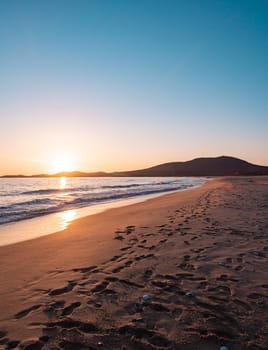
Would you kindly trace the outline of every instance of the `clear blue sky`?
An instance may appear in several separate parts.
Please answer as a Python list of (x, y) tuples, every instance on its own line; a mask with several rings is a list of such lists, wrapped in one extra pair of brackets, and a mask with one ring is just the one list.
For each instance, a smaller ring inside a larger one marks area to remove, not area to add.
[(210, 0), (161, 0), (95, 0), (31, 0), (0, 0), (0, 174), (47, 172), (51, 170), (51, 162), (64, 157), (72, 159), (74, 167), (81, 170), (118, 170), (139, 168), (169, 161), (186, 160), (201, 156), (233, 155), (258, 164), (268, 164), (268, 1), (264, 0)]

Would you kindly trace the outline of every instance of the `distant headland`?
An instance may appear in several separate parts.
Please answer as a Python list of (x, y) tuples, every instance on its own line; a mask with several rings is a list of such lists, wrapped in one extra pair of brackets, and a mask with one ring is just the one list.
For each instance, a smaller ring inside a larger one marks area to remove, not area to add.
[(83, 172), (79, 171), (65, 172), (61, 172), (53, 174), (39, 174), (27, 176), (25, 175), (6, 175), (0, 177), (2, 178), (31, 178), (36, 177), (40, 178), (47, 177), (123, 177), (167, 177), (198, 176), (240, 176), (263, 175), (268, 175), (268, 166), (264, 166), (256, 165), (234, 157), (226, 156), (217, 157), (197, 158), (189, 161), (181, 162), (171, 162), (158, 165), (144, 169), (128, 171), (108, 172)]

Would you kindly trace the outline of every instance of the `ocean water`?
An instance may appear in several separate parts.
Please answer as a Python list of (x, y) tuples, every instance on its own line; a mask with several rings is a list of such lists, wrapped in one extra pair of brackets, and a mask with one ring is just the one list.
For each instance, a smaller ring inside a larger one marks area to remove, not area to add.
[(174, 191), (184, 190), (202, 185), (206, 180), (201, 178), (127, 178), (122, 178), (0, 178), (0, 225), (43, 216), (48, 214), (69, 211), (75, 209), (92, 206), (102, 203), (106, 203), (149, 195), (158, 194)]

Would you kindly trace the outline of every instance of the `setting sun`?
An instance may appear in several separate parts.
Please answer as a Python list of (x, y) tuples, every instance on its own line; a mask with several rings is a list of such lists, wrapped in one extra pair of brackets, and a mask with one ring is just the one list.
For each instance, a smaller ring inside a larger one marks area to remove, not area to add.
[(54, 173), (69, 171), (74, 171), (75, 169), (75, 162), (73, 158), (69, 155), (67, 155), (59, 154), (54, 157), (51, 163), (51, 172)]

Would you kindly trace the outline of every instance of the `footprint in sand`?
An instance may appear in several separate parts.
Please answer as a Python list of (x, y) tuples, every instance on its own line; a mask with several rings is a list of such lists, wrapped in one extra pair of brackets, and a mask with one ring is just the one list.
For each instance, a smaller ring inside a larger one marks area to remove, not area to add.
[(132, 248), (132, 246), (127, 246), (120, 249), (122, 251), (126, 251)]
[(145, 259), (154, 257), (156, 256), (152, 253), (149, 253), (151, 254), (136, 256), (135, 259), (137, 261), (144, 260)]
[(73, 311), (81, 305), (81, 303), (79, 302), (75, 302), (71, 303), (69, 306), (65, 307), (62, 311), (62, 314), (60, 315), (65, 316), (72, 314)]
[(65, 303), (65, 301), (63, 300), (59, 300), (61, 301), (58, 301), (51, 303), (44, 309), (43, 308), (43, 312), (49, 316), (49, 317), (54, 315), (59, 311), (57, 310), (61, 310), (64, 307)]
[(26, 309), (21, 311), (15, 315), (15, 318), (18, 319), (22, 318), (26, 316), (33, 311), (39, 309), (41, 306), (41, 304), (36, 304), (38, 305), (34, 305)]
[(71, 281), (64, 287), (52, 290), (48, 293), (50, 296), (54, 296), (66, 293), (72, 291), (73, 289), (77, 284), (76, 282), (72, 281)]
[(151, 269), (148, 269), (144, 271), (144, 276), (147, 280), (148, 279), (152, 276), (153, 272)]
[(117, 267), (112, 270), (112, 273), (117, 273), (126, 268), (131, 266), (133, 263), (133, 261), (132, 260), (128, 260), (128, 261), (124, 263), (124, 264)]
[(53, 328), (58, 327), (63, 329), (66, 330), (75, 328), (85, 333), (90, 333), (94, 332), (99, 331), (97, 327), (92, 323), (88, 323), (72, 319), (73, 318), (66, 318), (66, 319), (58, 321), (46, 323), (47, 328), (44, 329), (44, 333), (48, 333), (46, 331)]
[(245, 311), (243, 310), (250, 311), (252, 310), (251, 306), (247, 303), (239, 299), (233, 299), (232, 302), (237, 306), (240, 311), (241, 308), (243, 313)]
[(0, 339), (4, 338), (8, 333), (5, 331), (0, 330)]
[(97, 293), (101, 292), (106, 289), (106, 288), (109, 284), (109, 282), (108, 281), (104, 281), (100, 283), (95, 286), (91, 291), (93, 293)]
[(13, 341), (10, 340), (10, 342), (7, 338), (6, 340), (6, 349), (13, 349), (17, 348), (20, 344), (20, 341), (16, 341), (15, 339), (15, 341), (11, 340)]
[(128, 235), (134, 232), (135, 228), (135, 226), (131, 225), (129, 226), (127, 226), (125, 232), (127, 235)]
[(261, 300), (265, 298), (265, 296), (259, 293), (253, 292), (254, 293), (249, 293), (251, 294), (247, 295), (247, 299), (248, 298), (252, 300)]
[(120, 255), (116, 255), (111, 258), (110, 261), (116, 261), (122, 257), (124, 255), (122, 254)]
[(143, 285), (138, 284), (127, 279), (119, 279), (118, 282), (121, 282), (119, 283), (124, 284), (128, 286), (139, 288), (143, 288)]
[(85, 273), (87, 272), (90, 272), (97, 268), (98, 267), (94, 265), (92, 266), (79, 268), (75, 268), (71, 271)]

